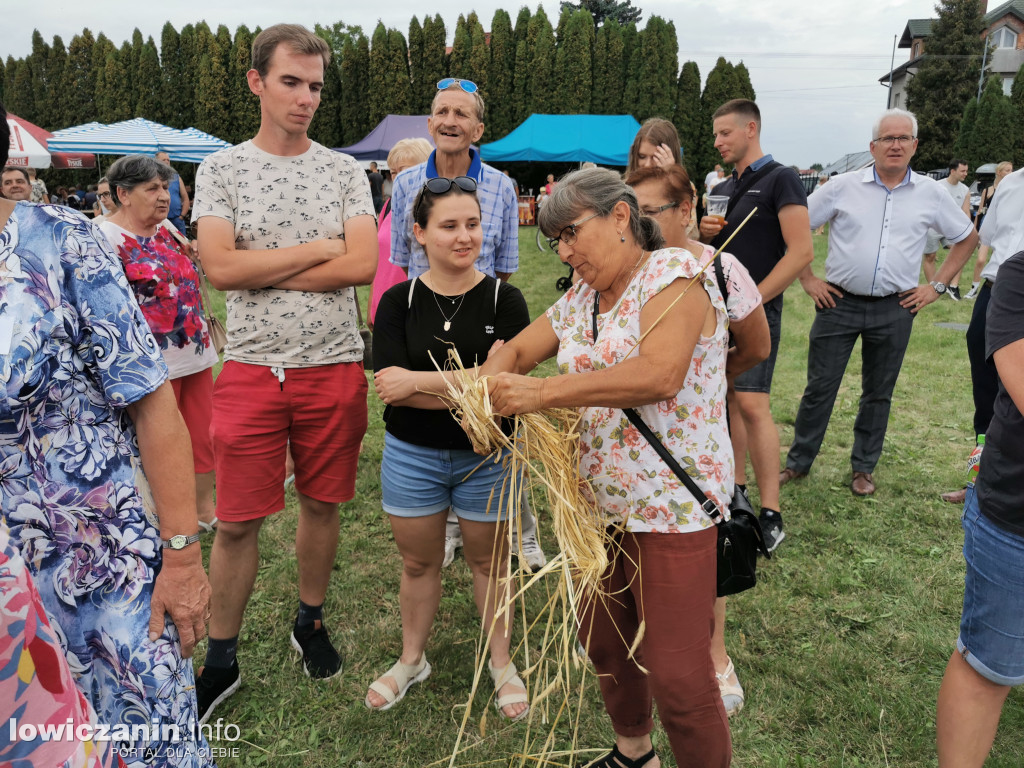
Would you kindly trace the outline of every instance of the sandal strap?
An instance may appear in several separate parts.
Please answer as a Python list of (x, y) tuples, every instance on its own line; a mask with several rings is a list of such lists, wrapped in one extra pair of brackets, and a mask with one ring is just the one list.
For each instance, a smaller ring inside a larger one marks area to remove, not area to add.
[[(490, 674), (494, 685), (496, 696), (496, 705), (499, 710), (511, 705), (522, 703), (529, 704), (529, 699), (525, 684), (518, 674), (516, 666), (510, 661), (504, 668), (498, 669), (489, 660), (488, 665)], [(497, 695), (498, 690), (507, 685), (512, 685), (523, 689), (502, 695)]]
[(588, 764), (585, 768), (641, 768), (656, 756), (656, 752), (653, 748), (647, 753), (635, 759), (628, 758), (619, 751), (617, 745), (612, 747), (611, 751), (598, 761)]
[[(410, 680), (418, 675), (427, 665), (425, 654), (421, 658), (419, 664), (411, 665), (404, 664), (399, 660), (377, 680), (370, 684), (369, 689), (382, 697), (389, 704), (393, 702)], [(388, 677), (394, 678), (397, 687), (397, 692), (381, 680)]]

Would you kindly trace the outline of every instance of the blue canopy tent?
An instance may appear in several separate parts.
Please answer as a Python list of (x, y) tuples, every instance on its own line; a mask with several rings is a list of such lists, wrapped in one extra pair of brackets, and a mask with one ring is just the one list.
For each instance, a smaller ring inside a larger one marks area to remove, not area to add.
[(91, 123), (56, 131), (48, 141), (50, 151), (83, 152), (98, 154), (125, 155), (138, 153), (153, 154), (159, 151), (166, 151), (172, 161), (198, 163), (209, 154), (231, 145), (227, 142), (194, 128), (179, 130), (141, 118), (137, 118), (108, 125)]
[(335, 149), (351, 156), (360, 161), (386, 161), (390, 149), (400, 140), (408, 138), (425, 138), (433, 145), (433, 141), (427, 129), (428, 115), (399, 115), (389, 114), (362, 140), (350, 146)]
[(641, 125), (630, 115), (555, 115), (533, 114), (511, 133), (497, 141), (481, 145), (481, 158), (488, 162), (520, 162), (524, 161), (569, 162), (592, 162), (602, 165), (627, 166), (629, 149)]

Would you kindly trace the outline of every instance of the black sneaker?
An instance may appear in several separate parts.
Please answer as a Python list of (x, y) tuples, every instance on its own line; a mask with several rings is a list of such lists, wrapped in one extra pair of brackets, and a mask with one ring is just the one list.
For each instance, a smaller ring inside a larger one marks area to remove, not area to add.
[(301, 629), (296, 625), (293, 629), (291, 637), (291, 643), (294, 649), (301, 655), (305, 672), (310, 677), (314, 679), (328, 679), (342, 673), (342, 658), (330, 641), (328, 634), (321, 621), (316, 620), (310, 629)]
[(239, 689), (241, 682), (240, 673), (237, 661), (233, 661), (231, 668), (226, 668), (206, 666), (201, 667), (195, 680), (196, 695), (198, 707), (199, 725), (205, 724), (216, 707)]
[(783, 524), (781, 515), (777, 512), (762, 508), (759, 517), (759, 521), (761, 525), (766, 547), (769, 553), (773, 553), (784, 539), (786, 534), (783, 530)]
[(961, 301), (961, 296), (959, 291), (958, 286), (948, 286), (946, 292), (949, 297), (953, 300), (958, 302)]

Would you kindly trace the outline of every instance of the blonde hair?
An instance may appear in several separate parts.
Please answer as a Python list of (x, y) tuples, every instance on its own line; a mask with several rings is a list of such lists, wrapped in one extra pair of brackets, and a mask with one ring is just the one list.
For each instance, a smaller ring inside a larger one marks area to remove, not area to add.
[(394, 168), (397, 164), (406, 168), (426, 161), (433, 149), (429, 141), (423, 138), (407, 138), (396, 142), (389, 152), (387, 158), (388, 167), (394, 172)]

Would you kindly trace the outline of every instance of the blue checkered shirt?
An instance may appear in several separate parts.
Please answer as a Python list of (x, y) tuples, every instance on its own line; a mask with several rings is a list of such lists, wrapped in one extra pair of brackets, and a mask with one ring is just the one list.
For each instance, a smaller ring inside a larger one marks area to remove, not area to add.
[[(475, 267), (492, 278), (497, 273), (515, 273), (518, 268), (518, 202), (512, 181), (501, 172), (481, 162), (475, 149), (470, 148), (472, 160), (468, 175), (475, 178), (478, 183), (477, 195), (480, 202), (483, 231), (483, 242)], [(413, 234), (412, 207), (416, 197), (427, 178), (438, 176), (433, 152), (426, 162), (405, 170), (393, 180), (390, 263), (408, 270), (408, 277), (413, 278), (427, 271), (429, 266), (423, 247), (416, 240)]]

